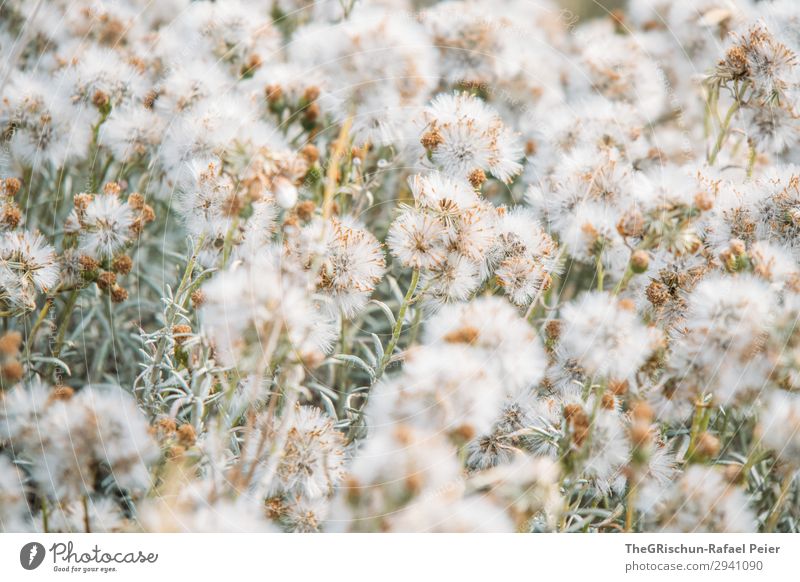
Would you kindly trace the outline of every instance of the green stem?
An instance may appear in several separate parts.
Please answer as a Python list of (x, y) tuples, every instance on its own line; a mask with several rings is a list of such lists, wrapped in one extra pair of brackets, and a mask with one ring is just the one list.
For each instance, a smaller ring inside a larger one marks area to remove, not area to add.
[(626, 507), (625, 530), (627, 532), (633, 532), (633, 529), (635, 521), (635, 507), (637, 492), (637, 483), (632, 476), (632, 480), (626, 500)]
[(752, 177), (753, 171), (757, 156), (756, 147), (751, 142), (749, 150), (747, 170), (747, 177), (750, 178)]
[(602, 292), (604, 288), (604, 278), (605, 276), (604, 269), (601, 258), (599, 252), (596, 258), (597, 287), (597, 290)]
[(708, 158), (709, 165), (713, 165), (715, 162), (717, 157), (720, 152), (728, 133), (729, 126), (734, 114), (738, 111), (740, 104), (737, 98), (729, 108), (723, 121), (713, 149)]
[(761, 461), (763, 457), (763, 453), (760, 447), (760, 442), (755, 440), (754, 440), (751, 447), (741, 471), (741, 475), (743, 482), (747, 483), (748, 476), (750, 471), (755, 464)]
[(690, 462), (696, 453), (697, 440), (701, 434), (707, 430), (710, 421), (711, 411), (703, 396), (697, 400), (695, 407), (695, 411), (690, 432), (690, 440), (686, 454), (685, 461)]
[(779, 521), (782, 508), (786, 500), (794, 478), (794, 473), (790, 471), (784, 479), (782, 483), (780, 492), (778, 498), (767, 519), (765, 525), (765, 532), (773, 532)]
[(713, 128), (713, 116), (717, 109), (717, 99), (719, 92), (719, 84), (714, 84), (708, 89), (709, 93), (706, 102), (706, 107), (704, 117), (704, 134), (706, 138), (710, 136)]
[(614, 295), (617, 295), (625, 289), (632, 278), (634, 273), (629, 263), (626, 269), (625, 273), (616, 286), (613, 292)]
[(406, 312), (411, 302), (417, 287), (419, 281), (420, 273), (420, 269), (414, 269), (409, 287), (401, 304), (395, 324), (392, 331), (392, 336), (381, 360), (376, 376), (376, 380), (382, 376), (391, 358), (399, 340), (403, 327)]
[[(337, 417), (341, 419), (344, 408), (347, 395), (347, 376), (343, 372), (343, 366), (336, 366), (334, 369), (333, 385), (339, 395), (339, 399), (336, 404)], [(340, 334), (340, 345), (341, 353), (348, 354), (350, 350), (347, 329), (347, 321), (343, 318), (342, 320)]]
[(223, 246), (223, 255), (222, 259), (221, 268), (225, 268), (230, 257), (233, 245), (233, 237), (234, 233), (238, 227), (239, 219), (237, 215), (232, 222), (226, 234)]
[(82, 501), (84, 513), (84, 525), (85, 533), (91, 533), (90, 520), (89, 514), (88, 499), (87, 495), (82, 496)]
[(112, 155), (109, 155), (101, 171), (100, 178), (100, 183), (104, 183), (109, 169), (114, 159)]
[(110, 113), (110, 107), (105, 107), (97, 124), (92, 129), (92, 140), (90, 146), (89, 160), (90, 166), (90, 191), (95, 192), (99, 189), (102, 178), (98, 170), (97, 158), (100, 150), (99, 145), (99, 132), (100, 128), (106, 121)]
[(158, 366), (163, 359), (166, 352), (168, 341), (168, 336), (172, 329), (177, 312), (177, 305), (191, 283), (191, 278), (200, 248), (204, 240), (204, 235), (201, 235), (198, 239), (195, 249), (188, 261), (180, 282), (174, 296), (174, 300), (170, 304), (166, 312), (164, 333), (158, 342), (154, 359), (154, 363), (150, 377), (150, 384), (154, 387), (160, 376), (160, 369)]
[(53, 356), (58, 358), (63, 345), (68, 324), (71, 318), (71, 314), (79, 295), (79, 289), (74, 289), (69, 296), (65, 305), (61, 320), (57, 329), (56, 342), (53, 351)]
[(415, 343), (418, 336), (421, 323), (422, 309), (416, 309), (413, 320), (411, 330), (411, 334), (409, 338), (409, 345), (413, 345)]
[(26, 350), (29, 358), (30, 354), (30, 351), (35, 341), (36, 336), (40, 327), (47, 315), (51, 307), (55, 297), (47, 297), (43, 306), (38, 315), (29, 335)]
[(42, 506), (42, 517), (43, 527), (44, 533), (49, 533), (49, 515), (46, 497), (43, 497), (41, 502)]

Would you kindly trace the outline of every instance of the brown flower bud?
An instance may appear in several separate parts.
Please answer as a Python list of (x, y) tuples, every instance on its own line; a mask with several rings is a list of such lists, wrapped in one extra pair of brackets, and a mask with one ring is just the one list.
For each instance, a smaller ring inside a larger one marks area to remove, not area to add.
[(93, 196), (87, 193), (81, 193), (74, 196), (73, 203), (76, 210), (81, 211), (85, 211), (88, 206), (92, 200)]
[(155, 218), (155, 213), (153, 209), (150, 205), (144, 205), (141, 211), (141, 215), (142, 221), (146, 224), (152, 222)]
[(112, 268), (114, 272), (123, 275), (130, 273), (133, 265), (132, 259), (127, 255), (119, 255), (113, 259), (112, 264)]
[(480, 169), (476, 169), (469, 173), (468, 179), (470, 183), (475, 189), (479, 189), (487, 179), (485, 173)]
[(253, 72), (262, 66), (263, 62), (259, 54), (251, 54), (247, 59), (246, 63), (243, 67), (242, 74), (247, 75)]
[(712, 196), (708, 193), (702, 191), (695, 194), (694, 200), (694, 204), (696, 208), (703, 212), (705, 212), (713, 208), (714, 200)]
[(318, 99), (320, 95), (320, 89), (316, 86), (308, 86), (304, 92), (303, 99), (308, 102), (312, 102)]
[(633, 419), (639, 422), (648, 423), (652, 422), (654, 417), (654, 413), (650, 405), (647, 402), (639, 400), (631, 408), (631, 415)]
[(625, 237), (637, 237), (642, 235), (644, 231), (644, 217), (638, 212), (633, 211), (625, 214), (619, 221), (616, 227), (618, 232)]
[(136, 210), (140, 210), (144, 208), (145, 204), (145, 198), (139, 192), (134, 192), (129, 195), (127, 202), (130, 207)]
[(96, 90), (92, 97), (92, 101), (93, 105), (99, 109), (103, 109), (109, 104), (110, 100), (108, 94), (100, 90)]
[(319, 105), (315, 102), (312, 102), (305, 108), (304, 113), (304, 119), (307, 123), (311, 124), (316, 123), (320, 116), (321, 112)]
[(301, 149), (300, 153), (302, 157), (304, 157), (308, 164), (314, 164), (319, 158), (319, 150), (315, 145), (311, 144), (307, 144)]
[(15, 229), (19, 224), (21, 220), (21, 211), (15, 204), (11, 204), (4, 205), (0, 214), (0, 222), (6, 229)]
[(195, 444), (197, 436), (194, 427), (190, 424), (187, 423), (180, 426), (177, 430), (177, 435), (179, 443), (183, 446), (187, 448), (192, 446)]
[(12, 197), (16, 196), (22, 186), (20, 180), (14, 177), (10, 177), (5, 179), (3, 183), (4, 192), (7, 196)]
[(93, 258), (87, 255), (82, 255), (79, 259), (79, 264), (81, 265), (81, 269), (85, 272), (91, 272), (97, 270), (99, 267), (99, 263)]
[(265, 89), (265, 94), (267, 101), (270, 105), (275, 105), (281, 101), (283, 96), (283, 92), (281, 86), (277, 85), (268, 85)]
[(119, 303), (123, 302), (128, 299), (128, 292), (122, 287), (116, 284), (111, 287), (111, 298), (114, 303)]
[(97, 280), (97, 285), (100, 289), (104, 291), (108, 291), (112, 286), (116, 284), (116, 274), (112, 272), (107, 271), (103, 271), (98, 275)]
[(187, 334), (191, 334), (192, 330), (190, 325), (183, 324), (173, 325), (172, 332), (175, 341), (177, 345), (181, 345), (188, 339)]
[(432, 129), (424, 133), (420, 140), (421, 145), (427, 150), (432, 151), (436, 150), (436, 148), (444, 142), (444, 139), (436, 128), (432, 128)]
[(17, 355), (22, 342), (22, 336), (20, 332), (16, 331), (10, 331), (0, 336), (0, 354), (11, 357), (13, 357)]
[(558, 340), (561, 334), (562, 325), (561, 320), (553, 319), (546, 322), (544, 329), (547, 338), (551, 340)]
[(697, 452), (704, 457), (709, 458), (715, 457), (720, 452), (720, 442), (717, 437), (707, 432), (703, 432), (698, 437), (696, 448)]
[(467, 325), (445, 334), (443, 338), (445, 342), (450, 343), (472, 344), (476, 342), (479, 336), (479, 329), (473, 326)]
[(590, 421), (588, 416), (581, 406), (577, 404), (569, 404), (564, 407), (563, 413), (572, 431), (573, 440), (576, 445), (580, 447), (588, 436), (590, 432)]
[(729, 243), (729, 248), (732, 254), (739, 256), (743, 255), (746, 251), (746, 246), (744, 242), (740, 239), (732, 239)]
[(153, 109), (155, 103), (158, 98), (159, 94), (157, 90), (151, 90), (145, 95), (143, 103), (146, 109)]
[(723, 474), (726, 480), (731, 483), (737, 483), (741, 481), (743, 477), (742, 471), (743, 469), (743, 465), (737, 463), (733, 463), (725, 467)]
[(313, 217), (316, 206), (314, 202), (310, 200), (306, 200), (297, 204), (296, 208), (296, 212), (299, 218), (304, 221), (309, 221)]
[(645, 291), (645, 295), (652, 305), (656, 307), (660, 307), (667, 303), (671, 296), (668, 287), (659, 281), (652, 281)]
[(633, 272), (639, 274), (643, 273), (648, 270), (649, 262), (649, 255), (646, 251), (642, 250), (637, 250), (632, 254), (630, 262), (631, 268)]
[(191, 300), (192, 304), (195, 308), (200, 307), (204, 303), (205, 299), (205, 295), (202, 290), (198, 289), (191, 294)]
[(456, 439), (465, 443), (473, 439), (476, 433), (475, 429), (472, 425), (466, 424), (462, 424), (453, 431), (453, 435)]
[(155, 424), (157, 429), (158, 429), (166, 434), (171, 434), (175, 432), (177, 428), (176, 422), (173, 418), (169, 417), (162, 417), (157, 420)]
[(115, 182), (109, 182), (104, 185), (103, 190), (103, 194), (117, 196), (121, 193), (121, 187), (119, 183)]
[(11, 383), (15, 383), (20, 380), (21, 380), (24, 374), (24, 367), (19, 361), (13, 360), (3, 364), (0, 368), (0, 372), (3, 378)]
[(636, 423), (631, 426), (629, 432), (630, 440), (632, 445), (637, 448), (641, 448), (649, 444), (652, 440), (652, 432), (649, 425), (642, 423)]

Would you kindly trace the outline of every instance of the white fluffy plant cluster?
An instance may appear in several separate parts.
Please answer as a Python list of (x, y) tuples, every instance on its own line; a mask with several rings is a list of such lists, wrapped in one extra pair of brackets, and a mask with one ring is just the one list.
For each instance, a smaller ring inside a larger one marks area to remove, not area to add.
[(9, 1), (0, 4), (0, 523), (2, 531), (360, 531), (570, 531), (798, 531), (800, 525), (800, 181), (800, 7), (792, 0), (637, 0), (611, 16), (578, 22), (554, 3), (516, 0), (225, 1)]

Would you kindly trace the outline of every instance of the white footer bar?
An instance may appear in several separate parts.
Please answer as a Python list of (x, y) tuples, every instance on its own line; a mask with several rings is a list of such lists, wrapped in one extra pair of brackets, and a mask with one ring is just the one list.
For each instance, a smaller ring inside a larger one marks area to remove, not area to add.
[(228, 582), (247, 580), (380, 582), (497, 580), (520, 581), (551, 580), (730, 580), (767, 579), (771, 581), (800, 580), (800, 535), (737, 534), (723, 535), (699, 534), (607, 534), (449, 535), (441, 534), (377, 535), (203, 534), (1, 534), (0, 539), (0, 580), (76, 580), (89, 578), (116, 581), (194, 580)]

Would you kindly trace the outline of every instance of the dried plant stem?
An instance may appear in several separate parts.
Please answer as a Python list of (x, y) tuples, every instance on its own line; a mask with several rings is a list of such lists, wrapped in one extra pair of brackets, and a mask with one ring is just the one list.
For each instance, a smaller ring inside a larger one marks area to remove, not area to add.
[(85, 533), (91, 533), (91, 529), (89, 512), (88, 499), (88, 495), (82, 495), (82, 503), (84, 515), (84, 527)]

